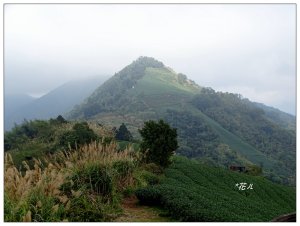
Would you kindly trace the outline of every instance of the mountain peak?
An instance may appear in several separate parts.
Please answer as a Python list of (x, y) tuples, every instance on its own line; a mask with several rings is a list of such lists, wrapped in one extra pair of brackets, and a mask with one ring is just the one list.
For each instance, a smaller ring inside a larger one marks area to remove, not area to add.
[(138, 60), (136, 60), (131, 64), (134, 65), (140, 65), (145, 67), (149, 67), (160, 68), (164, 67), (164, 64), (161, 62), (152, 57), (142, 56), (141, 56), (136, 59)]
[(145, 107), (145, 103), (149, 100), (145, 101), (138, 95), (149, 95), (150, 100), (154, 95), (156, 99), (159, 95), (173, 99), (179, 100), (173, 97), (176, 96), (189, 96), (199, 92), (199, 86), (182, 74), (178, 74), (173, 70), (167, 67), (161, 62), (152, 57), (141, 56), (113, 76), (99, 87), (79, 106), (70, 113), (69, 118), (90, 118), (100, 113), (118, 111), (126, 108), (132, 104), (139, 107), (134, 108), (139, 110)]

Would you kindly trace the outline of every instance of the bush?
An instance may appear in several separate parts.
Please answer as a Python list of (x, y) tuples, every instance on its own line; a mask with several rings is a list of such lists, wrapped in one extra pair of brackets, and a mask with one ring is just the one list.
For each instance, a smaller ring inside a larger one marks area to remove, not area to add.
[(89, 198), (91, 196), (85, 195), (84, 195), (72, 199), (71, 202), (70, 207), (67, 213), (68, 219), (69, 221), (76, 222), (97, 222), (104, 221), (104, 217), (103, 210), (101, 207), (101, 201), (99, 197)]
[(130, 186), (126, 188), (125, 188), (122, 193), (123, 193), (124, 198), (125, 197), (129, 197), (132, 196), (135, 192), (135, 188), (134, 187), (130, 187)]
[(61, 221), (61, 219), (64, 219), (65, 209), (64, 211), (64, 206), (59, 204), (59, 202), (53, 197), (47, 196), (41, 192), (39, 191), (34, 191), (30, 196), (28, 202), (28, 206), (31, 213), (31, 221), (36, 222), (48, 222)]
[(5, 151), (11, 150), (12, 149), (16, 149), (21, 147), (27, 142), (37, 138), (43, 142), (46, 143), (53, 141), (53, 135), (54, 131), (51, 125), (47, 121), (39, 120), (29, 121), (25, 120), (21, 125), (15, 125), (15, 126), (11, 131), (7, 132), (5, 132), (4, 137), (4, 145)]
[(49, 121), (49, 123), (52, 125), (58, 125), (68, 123), (68, 121), (64, 119), (60, 114), (56, 119), (52, 119), (52, 117)]
[(90, 143), (92, 141), (93, 141), (97, 140), (98, 136), (96, 135), (92, 129), (90, 129), (86, 121), (81, 123), (76, 123), (73, 127), (73, 131), (74, 129), (76, 136), (77, 134), (77, 143), (81, 145), (83, 144)]
[(247, 168), (247, 174), (255, 176), (259, 176), (262, 175), (262, 167), (261, 167), (254, 165), (249, 165), (245, 168)]
[(152, 173), (157, 174), (162, 174), (163, 172), (163, 168), (160, 166), (154, 163), (147, 163), (149, 164), (144, 164), (143, 167), (143, 169)]
[(82, 169), (78, 169), (74, 174), (72, 177), (72, 181), (74, 182), (73, 189), (76, 190), (83, 188), (87, 188), (91, 190), (93, 192), (103, 196), (106, 198), (110, 199), (112, 195), (113, 191), (113, 179), (112, 174), (110, 170), (107, 166), (105, 166), (98, 164), (88, 164)]
[(67, 131), (65, 132), (60, 136), (59, 143), (61, 146), (67, 149), (70, 145), (71, 149), (75, 149), (76, 148), (76, 144), (78, 145), (82, 145), (87, 144), (93, 141), (98, 140), (98, 136), (95, 134), (93, 130), (89, 128), (88, 124), (85, 122), (81, 122), (83, 123), (76, 123), (73, 127), (71, 131)]
[(145, 188), (141, 188), (137, 190), (136, 190), (135, 194), (139, 200), (141, 204), (148, 205), (160, 205), (161, 199), (161, 195), (158, 189), (154, 188), (156, 187), (149, 187)]
[(156, 175), (150, 172), (146, 171), (142, 171), (142, 175), (141, 173), (142, 178), (146, 181), (148, 185), (154, 185), (159, 183), (160, 182), (160, 178)]
[(78, 137), (75, 131), (67, 131), (63, 133), (60, 137), (59, 141), (59, 145), (65, 148), (71, 147), (69, 148), (74, 149), (75, 149), (78, 139)]
[(114, 162), (112, 167), (115, 169), (118, 177), (124, 177), (132, 174), (134, 170), (135, 166), (133, 162), (129, 160), (120, 160), (115, 162)]

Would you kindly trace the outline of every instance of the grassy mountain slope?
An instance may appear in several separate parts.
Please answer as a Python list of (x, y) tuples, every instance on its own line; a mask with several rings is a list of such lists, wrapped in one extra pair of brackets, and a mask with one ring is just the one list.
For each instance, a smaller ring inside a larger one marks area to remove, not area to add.
[[(234, 221), (249, 222), (256, 222), (269, 221), (280, 215), (296, 211), (296, 196), (295, 189), (273, 183), (261, 177), (250, 176), (242, 173), (233, 172), (219, 168), (210, 167), (181, 157), (175, 157), (174, 162), (165, 172), (165, 177), (159, 185), (150, 186), (146, 188), (138, 190), (136, 193), (141, 202), (146, 204), (159, 205), (169, 210), (169, 214), (176, 219), (182, 221), (199, 221), (230, 222)], [(245, 190), (239, 190), (236, 184), (247, 183)], [(253, 189), (247, 189), (251, 183)]]

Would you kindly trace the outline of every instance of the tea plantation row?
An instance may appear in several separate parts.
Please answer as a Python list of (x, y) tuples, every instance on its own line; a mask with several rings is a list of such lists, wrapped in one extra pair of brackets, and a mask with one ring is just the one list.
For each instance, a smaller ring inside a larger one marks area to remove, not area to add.
[[(159, 205), (168, 210), (169, 214), (177, 220), (182, 221), (226, 222), (234, 222), (238, 221), (247, 222), (263, 222), (272, 220), (273, 218), (283, 214), (295, 212), (296, 206), (296, 196), (294, 188), (275, 184), (262, 177), (256, 177), (219, 168), (215, 168), (201, 164), (195, 161), (180, 157), (175, 157), (174, 162), (165, 172), (165, 178), (158, 184), (137, 190), (136, 194), (141, 203), (149, 205)], [(247, 183), (243, 190), (239, 190), (240, 183)], [(252, 190), (249, 185), (252, 184)]]

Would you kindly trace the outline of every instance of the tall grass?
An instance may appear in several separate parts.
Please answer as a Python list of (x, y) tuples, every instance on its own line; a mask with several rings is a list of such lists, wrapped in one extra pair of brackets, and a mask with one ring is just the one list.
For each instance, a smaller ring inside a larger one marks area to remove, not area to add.
[(123, 152), (117, 152), (117, 143), (112, 143), (105, 145), (95, 142), (76, 149), (65, 152), (59, 152), (50, 157), (40, 160), (34, 158), (34, 166), (30, 168), (26, 162), (22, 162), (27, 171), (23, 172), (19, 171), (14, 164), (11, 156), (6, 153), (5, 160), (4, 184), (5, 200), (4, 206), (5, 212), (5, 221), (108, 221), (117, 216), (121, 211), (119, 204), (119, 196), (120, 192), (135, 183), (133, 176), (133, 172), (136, 166), (136, 157), (131, 147), (126, 148)]

